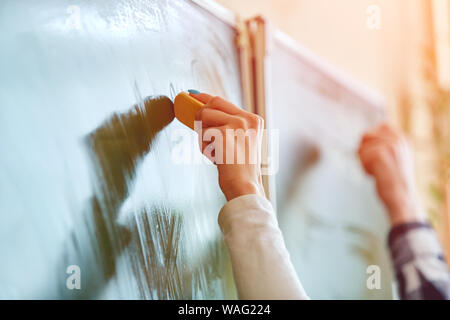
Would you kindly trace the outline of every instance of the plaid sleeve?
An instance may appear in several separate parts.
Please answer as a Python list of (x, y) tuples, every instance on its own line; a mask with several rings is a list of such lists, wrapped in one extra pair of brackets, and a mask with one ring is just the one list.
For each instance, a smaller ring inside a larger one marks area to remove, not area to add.
[(401, 299), (415, 300), (438, 299), (450, 299), (450, 276), (447, 264), (444, 259), (442, 250), (435, 233), (429, 224), (415, 222), (398, 225), (394, 227), (389, 234), (389, 245), (393, 261)]

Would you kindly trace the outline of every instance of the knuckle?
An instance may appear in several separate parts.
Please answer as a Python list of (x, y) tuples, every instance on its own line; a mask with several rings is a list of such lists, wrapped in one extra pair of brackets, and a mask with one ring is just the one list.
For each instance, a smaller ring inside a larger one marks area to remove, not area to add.
[(259, 115), (253, 114), (249, 114), (248, 119), (248, 121), (249, 127), (253, 128), (257, 128), (262, 124), (263, 120)]
[(247, 128), (248, 125), (246, 120), (240, 117), (238, 117), (237, 119), (236, 117), (235, 124), (236, 128)]
[(220, 103), (222, 99), (218, 96), (214, 96), (210, 101), (209, 104), (212, 105), (216, 105)]

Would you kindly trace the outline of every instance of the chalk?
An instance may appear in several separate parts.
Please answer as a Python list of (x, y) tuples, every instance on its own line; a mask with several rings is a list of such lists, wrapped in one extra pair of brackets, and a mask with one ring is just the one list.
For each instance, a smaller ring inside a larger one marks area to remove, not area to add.
[(196, 112), (204, 106), (204, 104), (196, 99), (192, 97), (186, 92), (181, 92), (175, 97), (174, 102), (174, 113), (176, 118), (181, 122), (193, 130), (194, 130), (194, 126), (195, 116)]

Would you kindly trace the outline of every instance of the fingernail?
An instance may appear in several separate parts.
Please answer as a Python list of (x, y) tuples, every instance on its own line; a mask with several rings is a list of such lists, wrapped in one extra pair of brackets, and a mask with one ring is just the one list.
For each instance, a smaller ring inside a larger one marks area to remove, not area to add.
[(197, 90), (193, 89), (189, 89), (188, 92), (191, 94), (200, 94), (201, 92)]

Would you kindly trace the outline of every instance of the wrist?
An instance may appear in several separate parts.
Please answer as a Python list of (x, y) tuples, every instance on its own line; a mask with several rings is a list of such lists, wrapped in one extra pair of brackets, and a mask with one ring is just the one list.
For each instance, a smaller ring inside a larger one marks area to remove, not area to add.
[(390, 216), (391, 226), (395, 226), (403, 224), (417, 222), (422, 223), (426, 222), (426, 220), (425, 215), (421, 213), (411, 212), (401, 212), (399, 213), (391, 214)]
[(387, 206), (388, 211), (390, 220), (392, 226), (408, 223), (417, 222), (421, 223), (426, 222), (426, 216), (418, 202), (416, 197), (404, 195), (405, 196), (400, 197)]
[(264, 196), (264, 192), (262, 186), (256, 183), (254, 183), (247, 181), (242, 181), (240, 182), (234, 182), (232, 187), (226, 188), (222, 188), (222, 189), (227, 200), (228, 201), (230, 201), (235, 198), (246, 195), (255, 194), (259, 195)]

